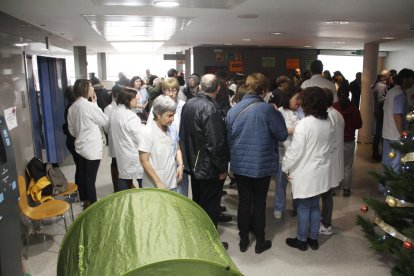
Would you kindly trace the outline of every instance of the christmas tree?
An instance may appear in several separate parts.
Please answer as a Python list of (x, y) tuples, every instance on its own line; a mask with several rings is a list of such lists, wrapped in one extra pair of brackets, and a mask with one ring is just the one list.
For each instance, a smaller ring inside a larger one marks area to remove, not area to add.
[[(380, 200), (372, 198), (365, 199), (365, 204), (361, 205), (361, 211), (364, 215), (359, 215), (356, 222), (361, 226), (367, 238), (371, 243), (371, 247), (375, 250), (389, 254), (393, 256), (396, 264), (392, 270), (392, 275), (414, 275), (414, 251), (413, 247), (414, 237), (414, 131), (413, 127), (414, 123), (414, 111), (407, 114), (406, 119), (408, 123), (407, 129), (403, 134), (399, 143), (393, 144), (393, 148), (401, 152), (401, 172), (394, 172), (391, 168), (385, 167), (382, 174), (372, 173), (380, 182), (384, 184), (386, 192), (385, 199)], [(391, 158), (395, 158), (394, 151), (387, 155)]]

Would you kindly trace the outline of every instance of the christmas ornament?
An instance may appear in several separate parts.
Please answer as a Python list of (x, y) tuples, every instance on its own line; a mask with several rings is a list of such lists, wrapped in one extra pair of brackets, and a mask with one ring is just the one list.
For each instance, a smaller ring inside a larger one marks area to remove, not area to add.
[(410, 114), (409, 112), (406, 116), (406, 120), (409, 122), (410, 122), (414, 120), (414, 114), (412, 111)]
[(407, 131), (403, 131), (402, 134), (403, 138), (407, 138), (408, 134)]
[(409, 250), (413, 249), (413, 244), (410, 240), (406, 240), (403, 244), (403, 246), (404, 248)]
[(360, 211), (363, 213), (367, 213), (369, 210), (368, 206), (364, 204), (363, 203), (360, 207)]
[(402, 160), (401, 158), (402, 163), (410, 162), (414, 161), (414, 152), (412, 152), (405, 154), (402, 158)]
[(388, 157), (391, 159), (394, 159), (396, 156), (395, 152), (392, 151), (388, 153)]
[(376, 216), (373, 222), (373, 223), (377, 224), (383, 231), (387, 233), (393, 237), (398, 239), (404, 243), (408, 242), (407, 243), (407, 246), (410, 246), (411, 243), (411, 247), (413, 246), (412, 241), (402, 234), (395, 229), (395, 228), (388, 224), (384, 222), (381, 218), (377, 217)]
[(405, 200), (401, 200), (389, 195), (387, 196), (386, 197), (385, 202), (391, 207), (414, 207), (414, 203), (403, 201)]

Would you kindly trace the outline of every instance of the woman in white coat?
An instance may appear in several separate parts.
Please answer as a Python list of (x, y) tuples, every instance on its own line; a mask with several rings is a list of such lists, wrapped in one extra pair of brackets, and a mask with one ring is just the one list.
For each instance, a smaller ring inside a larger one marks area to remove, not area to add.
[(141, 131), (143, 127), (140, 118), (130, 109), (135, 109), (137, 105), (137, 92), (135, 89), (123, 88), (117, 97), (117, 107), (113, 112), (111, 116), (110, 124), (113, 148), (117, 162), (118, 174), (117, 191), (125, 190), (132, 186), (133, 179), (136, 179), (139, 184), (142, 184), (143, 169), (140, 163), (138, 148)]
[[(99, 166), (103, 151), (103, 143), (100, 128), (105, 126), (108, 122), (108, 118), (97, 105), (97, 98), (92, 85), (88, 79), (77, 79), (74, 85), (74, 92), (77, 99), (68, 110), (68, 129), (70, 133), (75, 139), (75, 149), (79, 156), (79, 183), (75, 183), (78, 185), (80, 198), (84, 203), (84, 208), (97, 201), (95, 182)], [(90, 98), (92, 102), (88, 101)]]
[(308, 243), (313, 250), (318, 249), (318, 240), (320, 221), (320, 212), (319, 205), (320, 195), (330, 189), (331, 185), (331, 158), (333, 131), (332, 124), (328, 118), (327, 107), (327, 99), (323, 90), (318, 87), (309, 87), (304, 90), (302, 106), (306, 117), (299, 122), (295, 128), (292, 141), (286, 152), (282, 162), (282, 170), (288, 175), (288, 179), (292, 185), (293, 198), (296, 199), (297, 209), (297, 234), (296, 238), (288, 238), (286, 241), (287, 245), (303, 251), (308, 249)]

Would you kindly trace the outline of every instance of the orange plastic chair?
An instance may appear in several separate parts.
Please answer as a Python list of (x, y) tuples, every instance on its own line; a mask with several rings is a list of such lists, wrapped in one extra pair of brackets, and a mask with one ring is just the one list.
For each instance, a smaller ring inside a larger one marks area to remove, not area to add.
[(39, 205), (35, 207), (31, 207), (28, 202), (27, 196), (26, 179), (22, 176), (18, 176), (19, 193), (20, 197), (19, 202), (19, 206), (20, 210), (28, 220), (26, 235), (26, 249), (24, 255), (25, 259), (28, 260), (28, 252), (30, 232), (30, 223), (32, 223), (34, 230), (36, 234), (36, 229), (34, 221), (40, 221), (60, 216), (64, 219), (65, 231), (67, 231), (67, 227), (66, 220), (64, 214), (69, 210), (70, 206), (66, 201), (60, 200), (52, 200), (44, 202)]
[[(79, 201), (80, 201), (79, 190), (78, 192), (78, 187), (75, 183), (69, 182), (67, 183), (67, 187), (65, 191), (55, 195), (51, 195), (53, 198), (58, 197), (67, 197), (70, 205), (70, 212), (72, 220), (72, 223), (74, 220), (74, 214), (72, 205), (72, 201), (71, 199), (72, 195), (76, 193)], [(34, 181), (34, 180), (31, 176), (29, 171), (26, 167), (26, 172), (27, 174), (30, 178), (30, 182)]]

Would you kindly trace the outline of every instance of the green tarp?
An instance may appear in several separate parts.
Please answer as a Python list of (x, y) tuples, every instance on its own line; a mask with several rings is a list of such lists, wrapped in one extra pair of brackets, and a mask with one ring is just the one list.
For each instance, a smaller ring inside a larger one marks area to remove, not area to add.
[(83, 212), (79, 216), (70, 227), (62, 243), (58, 258), (57, 275), (143, 275), (147, 276), (156, 275), (241, 275), (223, 247), (216, 230), (208, 215), (197, 204), (185, 197), (173, 192), (157, 189), (135, 189), (116, 193), (98, 201)]

